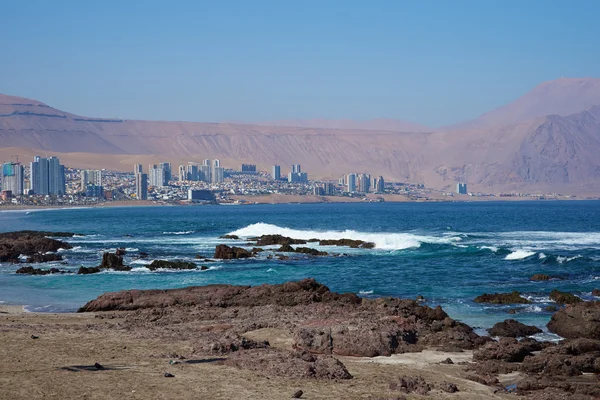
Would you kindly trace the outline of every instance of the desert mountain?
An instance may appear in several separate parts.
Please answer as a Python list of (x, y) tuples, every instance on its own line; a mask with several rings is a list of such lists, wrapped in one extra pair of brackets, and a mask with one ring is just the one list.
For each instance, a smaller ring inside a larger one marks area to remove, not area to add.
[(556, 80), (542, 83), (514, 101), (484, 114), (473, 120), (452, 127), (456, 129), (481, 128), (481, 127), (514, 124), (549, 115), (555, 115), (566, 116), (589, 108), (596, 105), (600, 105), (600, 78), (561, 78)]
[[(180, 163), (218, 157), (226, 167), (239, 168), (240, 163), (255, 163), (266, 171), (274, 164), (282, 165), (284, 174), (289, 163), (301, 163), (311, 178), (336, 178), (344, 173), (363, 172), (384, 176), (387, 180), (423, 183), (430, 187), (450, 188), (458, 181), (467, 182), (471, 190), (494, 192), (507, 190), (582, 193), (600, 193), (600, 108), (592, 103), (597, 95), (600, 103), (600, 86), (595, 86), (597, 80), (560, 80), (542, 85), (513, 104), (481, 116), (494, 123), (474, 123), (471, 128), (432, 132), (401, 132), (384, 129), (372, 130), (343, 128), (339, 129), (326, 128), (218, 123), (166, 122), (87, 118), (57, 110), (37, 101), (0, 95), (0, 160), (7, 160), (14, 154), (46, 153), (56, 154), (75, 167), (92, 166), (130, 170), (132, 161)], [(555, 106), (552, 115), (534, 116), (544, 112), (538, 105), (518, 114), (502, 110), (517, 110), (524, 100), (539, 97), (540, 90), (552, 98), (544, 99), (543, 104)], [(571, 95), (584, 93), (586, 100), (569, 101)], [(555, 87), (565, 87), (566, 99), (562, 99)], [(508, 123), (496, 123), (501, 118), (491, 116), (507, 115)], [(566, 109), (574, 111), (563, 116)]]
[(322, 119), (310, 119), (304, 120), (300, 119), (290, 120), (283, 120), (257, 123), (257, 125), (272, 126), (320, 128), (331, 129), (360, 130), (392, 131), (399, 132), (430, 132), (434, 129), (419, 124), (395, 119), (380, 118), (363, 121), (358, 121), (347, 119), (334, 120)]

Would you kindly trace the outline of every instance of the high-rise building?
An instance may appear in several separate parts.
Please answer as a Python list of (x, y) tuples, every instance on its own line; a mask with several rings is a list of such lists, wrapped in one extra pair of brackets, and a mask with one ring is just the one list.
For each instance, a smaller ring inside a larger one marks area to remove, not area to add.
[(211, 161), (210, 159), (207, 159), (203, 160), (203, 166), (211, 166)]
[(280, 180), (281, 178), (281, 170), (280, 165), (274, 165), (272, 168), (272, 178), (275, 180)]
[(288, 182), (291, 183), (304, 183), (308, 181), (307, 173), (297, 173), (292, 172), (288, 173)]
[(375, 192), (378, 193), (384, 193), (385, 189), (385, 182), (383, 177), (381, 176), (379, 176), (376, 180), (376, 182), (374, 186), (375, 188)]
[(293, 173), (297, 173), (297, 174), (301, 173), (301, 165), (299, 164), (295, 164), (291, 166), (293, 167), (292, 168), (291, 172)]
[(135, 164), (134, 167), (134, 174), (136, 174), (143, 173), (143, 169), (142, 164)]
[(161, 163), (158, 165), (151, 165), (149, 168), (149, 182), (150, 186), (157, 187), (163, 187), (168, 185), (170, 173), (170, 163)]
[(214, 160), (213, 161), (213, 167), (217, 168), (220, 167), (220, 160), (216, 159)]
[(352, 173), (348, 175), (347, 176), (347, 192), (351, 193), (356, 192), (356, 174)]
[(102, 170), (81, 170), (80, 175), (81, 173), (81, 187), (82, 191), (85, 191), (88, 185), (92, 185), (102, 187)]
[(212, 181), (212, 167), (209, 165), (203, 165), (201, 166), (200, 167), (199, 176), (199, 180), (204, 182), (209, 183)]
[[(212, 168), (212, 178), (211, 182), (214, 183), (222, 183), (224, 180), (224, 168), (216, 166)], [(219, 160), (214, 160), (217, 161)]]
[(327, 196), (332, 196), (334, 192), (334, 187), (333, 183), (329, 182), (325, 182), (324, 184), (323, 182), (324, 195)]
[(242, 164), (241, 168), (241, 172), (246, 173), (253, 173), (257, 171), (256, 166), (257, 165), (251, 164)]
[(144, 173), (139, 173), (135, 175), (136, 179), (136, 198), (139, 200), (147, 200), (148, 188), (148, 175)]
[(184, 165), (179, 165), (178, 172), (178, 180), (181, 182), (189, 180), (186, 168)]
[(358, 177), (358, 192), (363, 193), (368, 193), (370, 189), (370, 175), (366, 174), (359, 174)]
[(199, 174), (198, 167), (197, 165), (192, 163), (188, 163), (186, 170), (187, 174), (187, 180), (192, 181), (198, 181), (199, 179)]
[(457, 183), (457, 193), (460, 194), (467, 194), (467, 184), (465, 183)]
[(19, 196), (24, 194), (24, 168), (21, 164), (17, 162), (18, 163), (6, 163), (2, 165), (1, 177), (2, 179), (2, 191), (11, 191), (13, 196)]
[(45, 195), (64, 195), (66, 191), (65, 173), (64, 166), (60, 164), (59, 158), (51, 157), (47, 159), (35, 156), (33, 161), (30, 165), (30, 187), (34, 194)]

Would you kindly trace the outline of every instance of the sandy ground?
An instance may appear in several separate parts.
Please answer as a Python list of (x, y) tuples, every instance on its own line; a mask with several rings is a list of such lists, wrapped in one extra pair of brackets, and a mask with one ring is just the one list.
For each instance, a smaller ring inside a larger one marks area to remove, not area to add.
[[(298, 389), (304, 390), (303, 399), (358, 399), (397, 398), (401, 393), (391, 393), (388, 385), (402, 376), (421, 376), (429, 383), (454, 382), (461, 391), (452, 395), (435, 388), (425, 397), (408, 394), (407, 399), (513, 399), (518, 397), (505, 394), (494, 394), (492, 388), (464, 379), (464, 366), (438, 364), (447, 357), (468, 361), (472, 353), (442, 353), (434, 351), (369, 359), (348, 357), (340, 358), (355, 379), (340, 381), (289, 379), (273, 376), (265, 376), (249, 371), (221, 365), (219, 359), (182, 360), (180, 364), (170, 365), (173, 354), (181, 354), (189, 350), (189, 343), (182, 341), (161, 341), (137, 338), (131, 333), (114, 327), (120, 319), (97, 319), (94, 314), (43, 314), (23, 312), (22, 307), (0, 305), (0, 399), (267, 399), (287, 399)], [(247, 333), (247, 337), (268, 339), (275, 347), (288, 347), (291, 341), (288, 333), (274, 329), (263, 329)], [(96, 370), (93, 363), (100, 363), (106, 370)], [(165, 371), (174, 374), (173, 378), (164, 377)]]

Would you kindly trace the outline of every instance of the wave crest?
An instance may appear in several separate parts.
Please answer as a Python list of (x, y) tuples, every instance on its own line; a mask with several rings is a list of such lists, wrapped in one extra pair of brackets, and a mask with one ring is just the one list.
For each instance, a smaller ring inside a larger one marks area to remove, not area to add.
[(313, 238), (334, 240), (339, 239), (347, 239), (360, 240), (374, 243), (377, 249), (392, 250), (400, 250), (420, 247), (422, 243), (439, 244), (446, 244), (451, 245), (461, 240), (461, 236), (448, 236), (442, 237), (428, 236), (409, 233), (375, 232), (362, 232), (353, 230), (337, 231), (326, 231), (304, 230), (295, 229), (264, 223), (255, 223), (229, 233), (231, 235), (236, 235), (242, 237), (256, 237), (271, 234), (277, 234), (298, 239), (308, 240)]

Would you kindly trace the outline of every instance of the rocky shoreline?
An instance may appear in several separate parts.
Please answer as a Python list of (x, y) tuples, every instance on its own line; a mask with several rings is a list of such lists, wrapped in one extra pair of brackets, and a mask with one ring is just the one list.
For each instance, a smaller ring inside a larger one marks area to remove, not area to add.
[[(244, 286), (214, 285), (165, 290), (131, 290), (105, 294), (83, 306), (78, 312), (100, 312), (98, 318), (112, 318), (119, 313), (126, 313), (120, 327), (140, 337), (159, 339), (174, 337), (192, 340), (192, 348), (185, 358), (216, 356), (225, 357), (224, 364), (259, 373), (293, 378), (328, 379), (353, 379), (340, 358), (349, 357), (379, 357), (432, 350), (460, 354), (466, 350), (473, 350), (472, 360), (457, 366), (466, 370), (468, 379), (493, 387), (495, 391), (512, 392), (535, 399), (555, 399), (565, 398), (590, 399), (600, 396), (600, 302), (584, 302), (568, 305), (555, 314), (549, 326), (552, 331), (565, 333), (568, 338), (558, 343), (540, 342), (525, 336), (537, 333), (536, 329), (511, 320), (498, 324), (490, 331), (500, 339), (477, 335), (472, 328), (449, 317), (440, 307), (432, 308), (413, 300), (393, 298), (365, 299), (351, 293), (338, 294), (312, 279), (278, 285)], [(390, 390), (399, 396), (409, 393), (426, 394), (433, 388), (419, 376), (401, 377), (400, 382), (390, 382)], [(273, 345), (267, 340), (259, 340), (259, 331), (280, 332), (290, 345), (285, 349)], [(498, 376), (506, 373), (519, 373), (512, 388), (501, 385)], [(448, 382), (445, 387), (460, 390), (460, 384)]]

